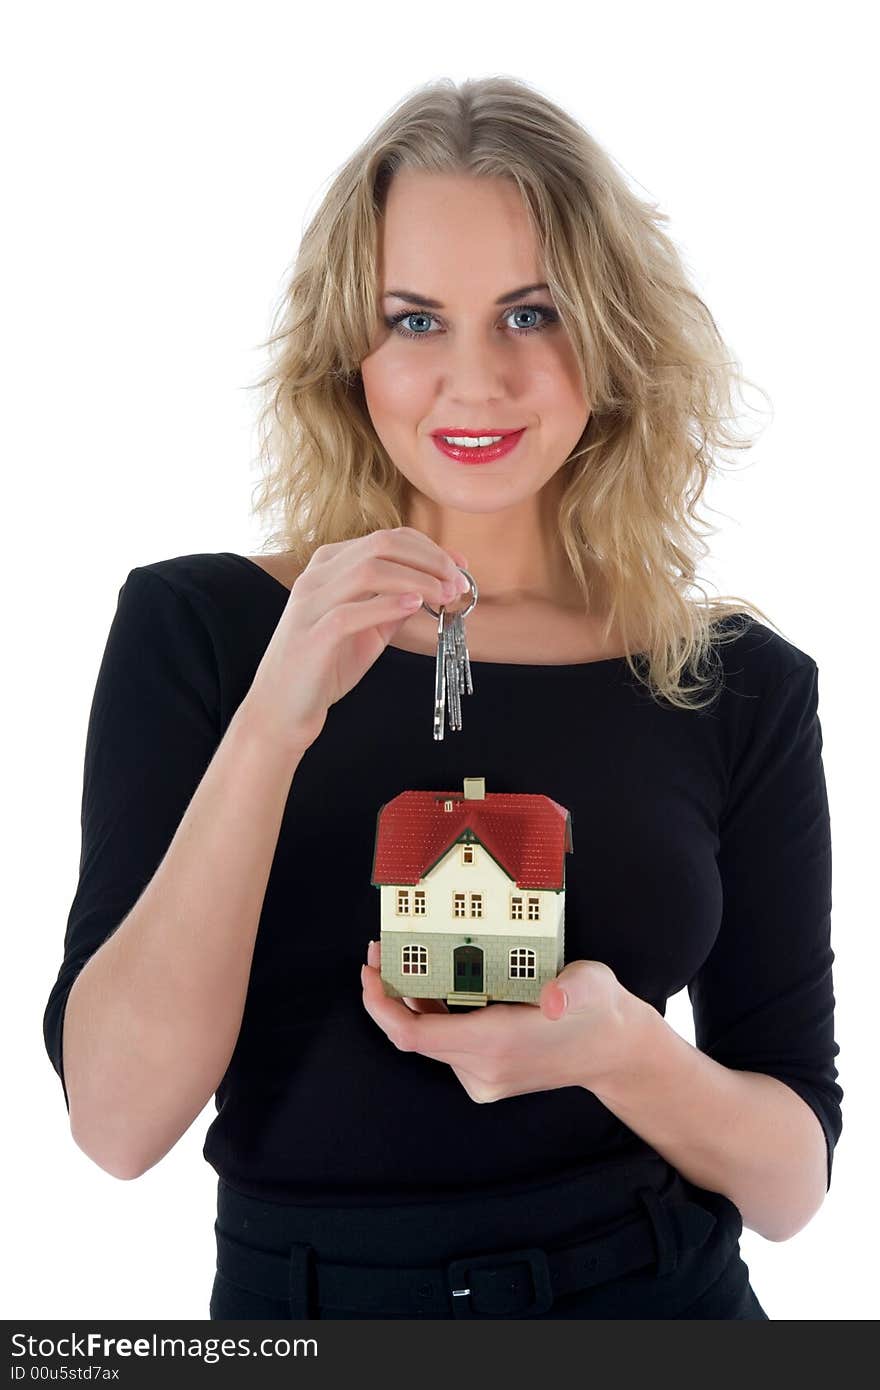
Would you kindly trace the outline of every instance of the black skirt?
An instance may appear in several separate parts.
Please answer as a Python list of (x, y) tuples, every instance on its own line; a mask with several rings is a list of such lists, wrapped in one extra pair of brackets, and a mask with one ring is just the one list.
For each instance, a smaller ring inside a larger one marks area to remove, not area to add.
[(592, 1166), (562, 1181), (512, 1186), (500, 1193), (477, 1193), (425, 1203), (346, 1205), (285, 1204), (244, 1195), (219, 1179), (216, 1225), (217, 1268), (210, 1300), (209, 1319), (397, 1319), (401, 1318), (768, 1319), (751, 1287), (748, 1268), (740, 1255), (741, 1212), (727, 1197), (691, 1185), (658, 1154)]

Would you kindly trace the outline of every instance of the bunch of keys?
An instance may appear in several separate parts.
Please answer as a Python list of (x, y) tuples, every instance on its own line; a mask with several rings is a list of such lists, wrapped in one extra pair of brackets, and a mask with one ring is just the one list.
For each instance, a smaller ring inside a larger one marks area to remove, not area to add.
[(433, 736), (436, 741), (444, 739), (444, 717), (448, 712), (449, 726), (452, 731), (461, 731), (461, 693), (474, 693), (463, 620), (471, 613), (477, 602), (478, 592), (476, 582), (468, 571), (459, 566), (469, 583), (472, 593), (472, 600), (467, 608), (447, 619), (445, 605), (437, 613), (424, 601), (423, 605), (432, 616), (438, 619), (438, 641), (436, 665)]

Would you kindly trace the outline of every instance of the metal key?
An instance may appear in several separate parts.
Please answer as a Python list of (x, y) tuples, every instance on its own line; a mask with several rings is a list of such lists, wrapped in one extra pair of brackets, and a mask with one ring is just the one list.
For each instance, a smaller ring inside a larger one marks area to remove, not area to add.
[(474, 579), (466, 570), (461, 569), (472, 589), (472, 600), (467, 609), (448, 617), (444, 606), (438, 613), (425, 603), (425, 607), (430, 614), (438, 619), (438, 642), (436, 663), (433, 736), (436, 741), (444, 738), (444, 721), (447, 714), (450, 729), (458, 732), (461, 728), (461, 693), (473, 694), (473, 684), (463, 620), (473, 610), (479, 594)]

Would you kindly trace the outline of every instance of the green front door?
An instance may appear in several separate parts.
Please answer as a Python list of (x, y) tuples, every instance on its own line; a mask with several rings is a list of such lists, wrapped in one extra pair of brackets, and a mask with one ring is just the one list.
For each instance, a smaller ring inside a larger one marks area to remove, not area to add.
[(464, 945), (454, 949), (454, 990), (478, 993), (483, 993), (483, 952), (481, 948), (471, 945)]

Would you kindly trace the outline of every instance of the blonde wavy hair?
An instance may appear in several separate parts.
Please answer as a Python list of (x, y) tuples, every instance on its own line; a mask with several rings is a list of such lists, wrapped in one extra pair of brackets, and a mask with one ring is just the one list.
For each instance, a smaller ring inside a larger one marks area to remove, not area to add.
[(272, 526), (263, 551), (283, 549), (302, 570), (320, 545), (405, 525), (405, 480), (380, 443), (367, 408), (358, 366), (370, 352), (380, 311), (377, 265), (380, 223), (390, 182), (399, 168), (512, 179), (520, 190), (540, 251), (542, 272), (577, 355), (592, 413), (576, 447), (566, 461), (558, 530), (588, 610), (603, 614), (605, 641), (617, 625), (632, 673), (656, 696), (684, 709), (709, 705), (723, 676), (715, 647), (740, 635), (754, 618), (771, 622), (757, 606), (735, 597), (712, 598), (696, 580), (696, 563), (708, 553), (696, 507), (724, 448), (748, 449), (754, 441), (730, 431), (732, 389), (744, 381), (708, 309), (690, 283), (678, 251), (663, 229), (669, 218), (634, 194), (612, 160), (573, 118), (530, 86), (513, 78), (494, 76), (464, 81), (436, 80), (405, 97), (341, 166), (304, 233), (266, 342), (271, 368), (253, 385), (264, 393), (258, 420), (260, 479), (251, 512)]

